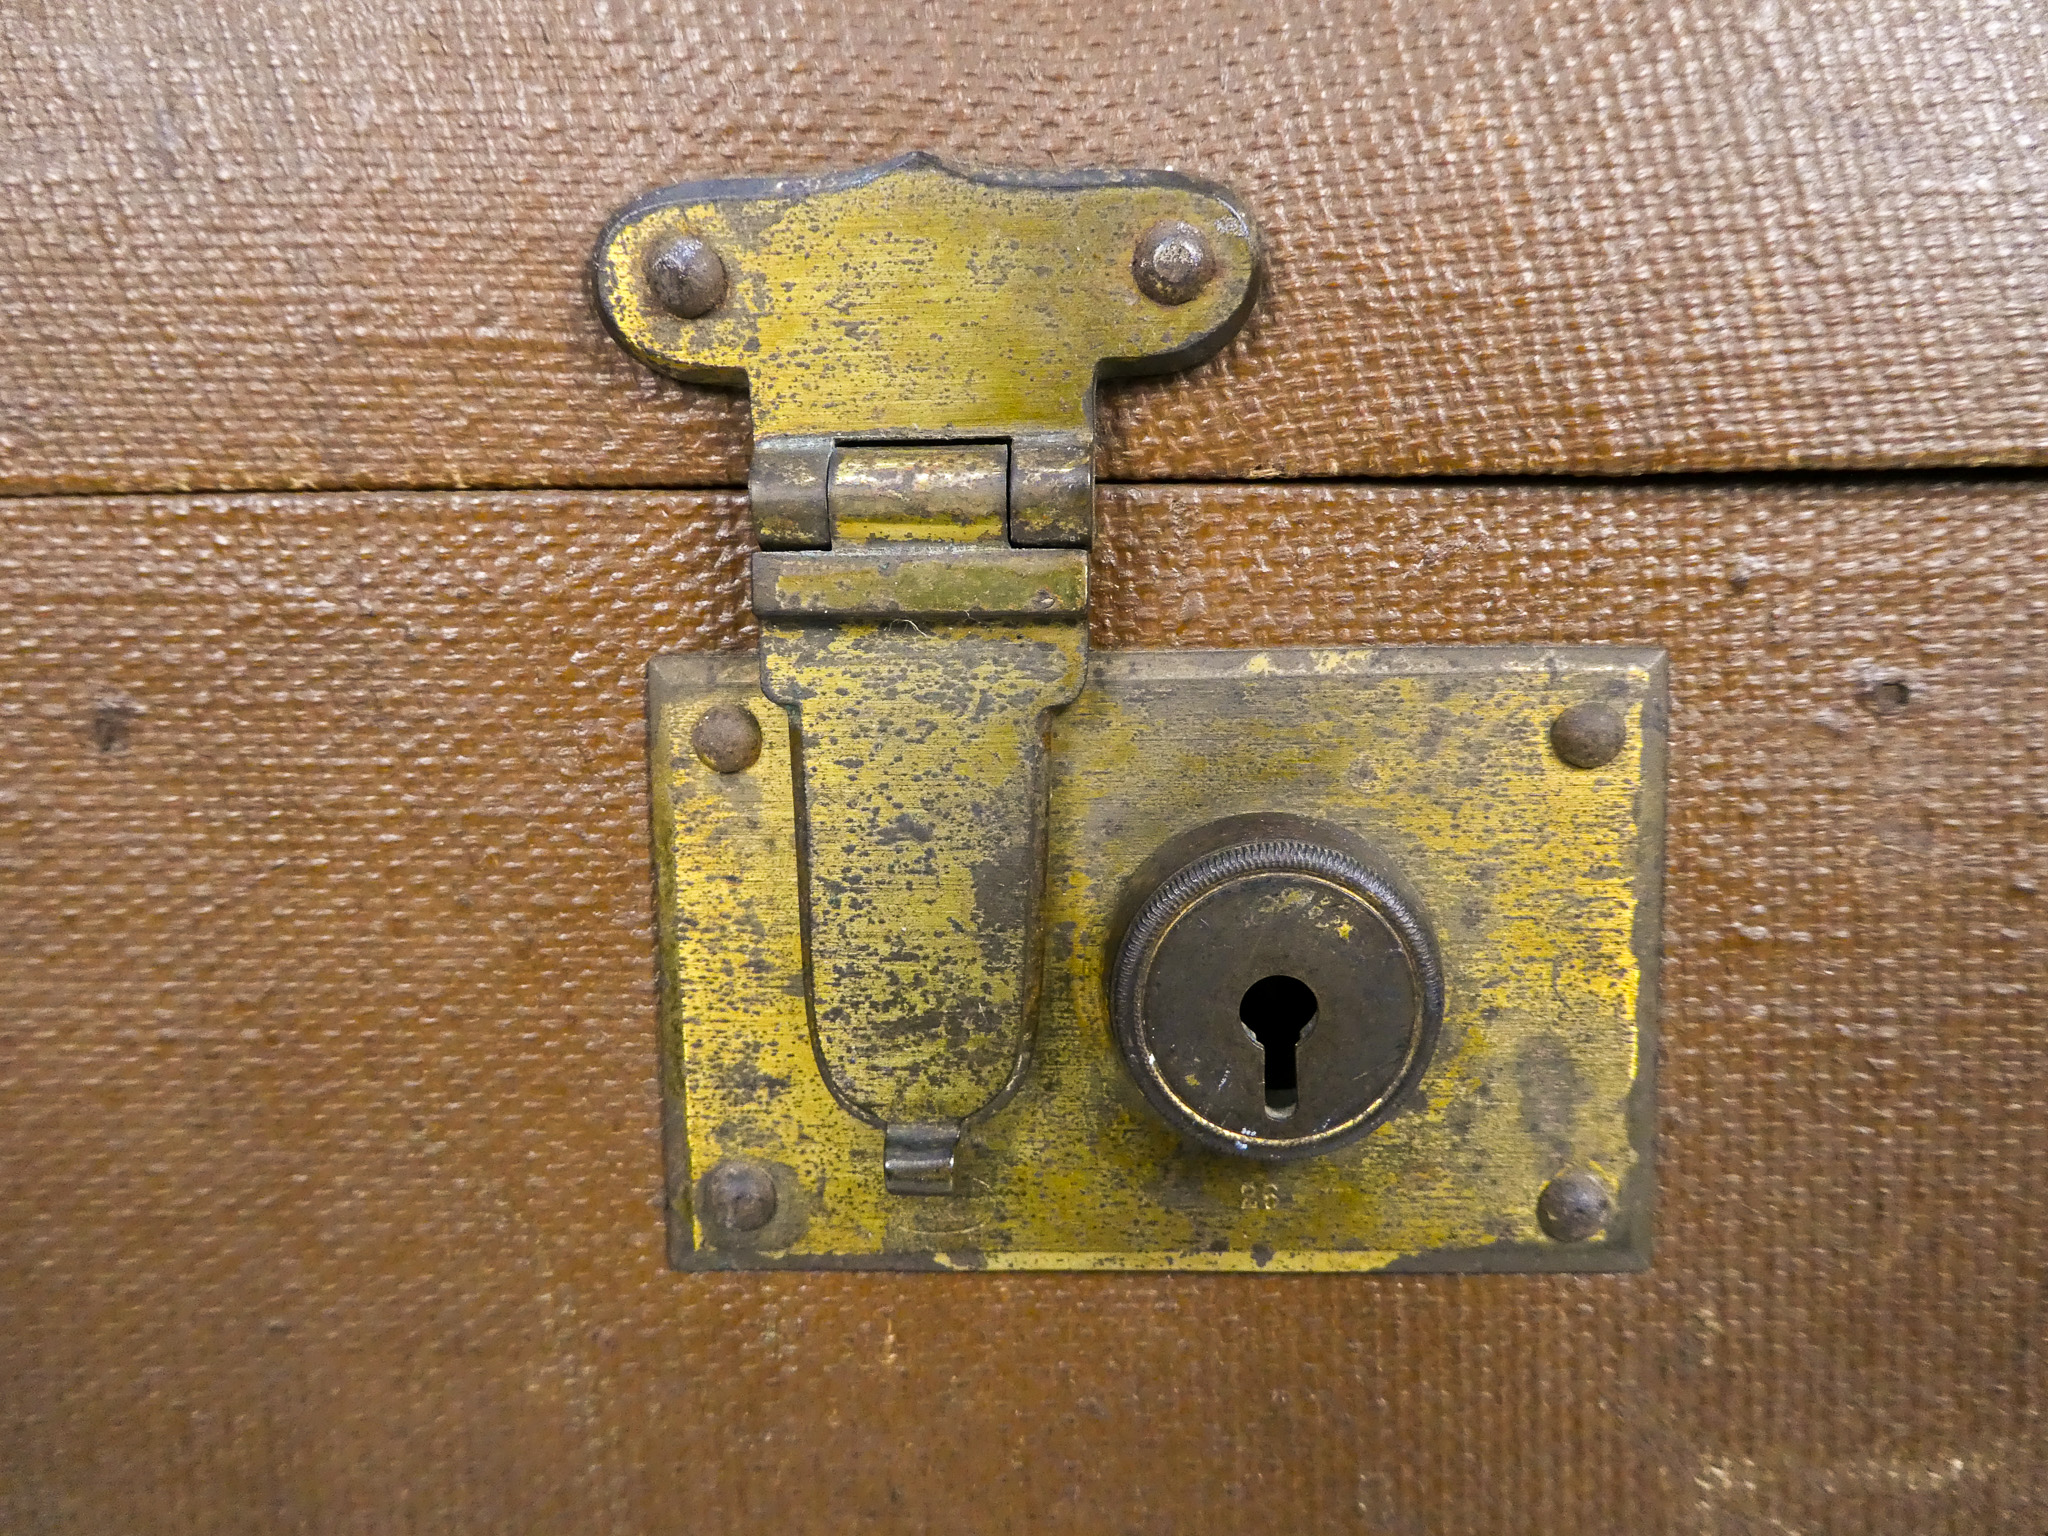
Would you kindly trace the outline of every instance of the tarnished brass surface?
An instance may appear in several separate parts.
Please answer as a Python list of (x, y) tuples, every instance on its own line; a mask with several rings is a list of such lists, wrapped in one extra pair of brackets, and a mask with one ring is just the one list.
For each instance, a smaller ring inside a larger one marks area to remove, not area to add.
[[(1045, 813), (1045, 715), (1076, 697), (1084, 675), (1087, 634), (1078, 608), (1064, 619), (1020, 624), (765, 624), (759, 675), (800, 739), (810, 1002), (819, 1060), (838, 1096), (873, 1125), (954, 1121), (982, 1109), (1013, 1080), (1025, 1054), (1035, 1001)], [(704, 896), (702, 873), (678, 884), (677, 903), (692, 911)], [(790, 984), (801, 1021), (804, 993), (801, 971), (779, 978)], [(751, 964), (746, 940), (733, 937), (732, 965)], [(1075, 552), (1038, 552), (1081, 564)], [(667, 759), (656, 745), (656, 777)]]
[[(847, 1109), (820, 1070), (805, 1009), (793, 764), (787, 731), (766, 730), (761, 760), (743, 775), (716, 775), (687, 746), (693, 720), (721, 701), (773, 715), (751, 656), (664, 656), (651, 669), (654, 826), (660, 893), (671, 1257), (680, 1266), (1304, 1269), (1626, 1269), (1646, 1262), (1649, 1238), (1649, 1136), (1663, 795), (1664, 671), (1660, 653), (1629, 648), (1097, 653), (1082, 696), (1053, 716), (1044, 985), (1033, 1052), (1013, 1094), (967, 1123), (955, 1194), (904, 1199), (883, 1192), (881, 1137)], [(1327, 819), (1373, 844), (1415, 889), (1441, 944), (1447, 1001), (1440, 1040), (1412, 1101), (1385, 1126), (1331, 1156), (1278, 1167), (1187, 1147), (1146, 1106), (1110, 1039), (1103, 977), (1123, 884), (1162, 843), (1222, 817), (1278, 812)], [(691, 1173), (743, 1156), (775, 1170), (784, 1204), (772, 1237), (710, 1229), (691, 1210)], [(1604, 1237), (1566, 1245), (1544, 1235), (1536, 1202), (1551, 1179), (1590, 1171), (1616, 1192)], [(1627, 745), (1605, 768), (1574, 770), (1552, 752), (1547, 730), (1559, 710), (1594, 697), (1627, 722)], [(816, 860), (821, 798), (835, 783), (832, 752), (811, 752), (805, 786)], [(884, 1063), (861, 1088), (876, 1101), (892, 1091)], [(840, 1074), (821, 993), (819, 1046)], [(909, 1101), (884, 1106), (893, 1119), (914, 1116)]]
[(834, 545), (901, 540), (948, 541), (999, 545), (1006, 544), (1009, 456), (1006, 444), (853, 446), (836, 451), (828, 479), (828, 508)]
[[(1167, 371), (1197, 362), (1227, 339), (1252, 303), (1259, 257), (1258, 237), (1248, 216), (1219, 187), (1171, 173), (967, 174), (915, 153), (862, 171), (818, 179), (700, 181), (656, 192), (620, 212), (605, 230), (592, 261), (600, 308), (621, 343), (644, 363), (688, 380), (749, 386), (756, 441), (795, 436), (993, 434), (1025, 430), (1092, 436), (1092, 396), (1096, 375)], [(1148, 229), (1177, 219), (1199, 230), (1214, 259), (1214, 275), (1190, 301), (1168, 305), (1147, 297), (1132, 274), (1134, 251)], [(729, 280), (723, 302), (700, 317), (686, 319), (661, 306), (647, 278), (648, 259), (680, 237), (700, 238), (721, 255)]]
[(755, 613), (764, 619), (812, 617), (846, 619), (906, 617), (1022, 618), (1083, 615), (1087, 605), (1087, 564), (1084, 552), (1064, 549), (1014, 550), (970, 543), (954, 545), (907, 539), (874, 542), (830, 551), (756, 553), (752, 564)]
[(1095, 391), (1098, 374), (1170, 371), (1213, 353), (1240, 325), (1254, 300), (1260, 250), (1251, 220), (1218, 188), (1170, 173), (964, 174), (915, 153), (866, 170), (827, 178), (690, 183), (641, 199), (610, 221), (592, 259), (598, 303), (619, 341), (641, 361), (691, 380), (749, 384), (756, 438), (754, 606), (763, 623), (761, 690), (790, 709), (801, 853), (803, 961), (793, 978), (830, 1091), (885, 1138), (885, 1186), (898, 1193), (951, 1191), (959, 1125), (1013, 1087), (1029, 1048), (1042, 939), (1047, 714), (1075, 697), (1085, 670)]

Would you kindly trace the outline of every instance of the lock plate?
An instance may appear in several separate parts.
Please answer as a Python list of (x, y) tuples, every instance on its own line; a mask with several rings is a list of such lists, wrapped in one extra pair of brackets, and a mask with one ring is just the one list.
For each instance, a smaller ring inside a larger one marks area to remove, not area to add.
[[(1663, 830), (1666, 687), (1662, 653), (1632, 648), (1474, 648), (1092, 654), (1078, 699), (1051, 715), (1042, 978), (1025, 1071), (960, 1133), (950, 1194), (890, 1194), (882, 1164), (913, 1181), (921, 1151), (913, 1133), (889, 1149), (821, 1072), (807, 990), (794, 735), (752, 655), (662, 656), (650, 668), (652, 798), (658, 905), (670, 1261), (683, 1269), (838, 1268), (1297, 1270), (1605, 1270), (1643, 1267), (1649, 1254), (1654, 1030)], [(1177, 1133), (1148, 1106), (1115, 1042), (1108, 993), (1118, 926), (1134, 879), (1163, 846), (1228, 818), (1279, 815), (1325, 824), (1379, 851), (1430, 923), (1442, 969), (1442, 1024), (1414, 1091), (1368, 1135), (1319, 1157), (1275, 1163), (1207, 1148)], [(741, 771), (717, 773), (691, 748), (696, 723), (715, 705), (742, 706), (764, 726), (759, 758)], [(1620, 752), (1593, 769), (1562, 761), (1551, 730), (1561, 712), (1603, 703), (1626, 728)], [(1562, 1242), (1556, 1212), (1603, 1186), (1613, 1202), (1598, 1236)]]

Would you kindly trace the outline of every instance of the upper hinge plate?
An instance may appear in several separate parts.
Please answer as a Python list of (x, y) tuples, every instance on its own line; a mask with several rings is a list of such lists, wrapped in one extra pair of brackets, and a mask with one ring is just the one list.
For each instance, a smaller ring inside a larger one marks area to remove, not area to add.
[(646, 196), (621, 211), (603, 232), (592, 263), (600, 312), (626, 349), (651, 367), (689, 380), (749, 386), (756, 442), (750, 489), (763, 548), (825, 548), (833, 541), (828, 492), (835, 450), (845, 442), (983, 440), (1009, 443), (1008, 528), (1013, 545), (1083, 547), (1090, 541), (1094, 391), (1098, 376), (1173, 371), (1208, 357), (1232, 336), (1254, 302), (1261, 248), (1251, 218), (1221, 187), (1165, 172), (968, 173), (915, 153), (847, 175), (686, 183)]

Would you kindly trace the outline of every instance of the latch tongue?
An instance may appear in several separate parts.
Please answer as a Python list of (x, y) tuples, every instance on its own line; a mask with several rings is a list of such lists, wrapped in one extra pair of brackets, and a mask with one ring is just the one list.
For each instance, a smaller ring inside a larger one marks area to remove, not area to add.
[(1008, 450), (1004, 444), (840, 448), (827, 477), (831, 551), (757, 554), (753, 568), (765, 695), (791, 708), (800, 744), (810, 998), (818, 1059), (844, 1102), (885, 1127), (884, 1179), (898, 1193), (945, 1192), (961, 1122), (998, 1098), (1026, 1057), (1036, 994), (1047, 713), (1077, 697), (1086, 671), (1086, 552), (1071, 549), (1011, 550), (1006, 537)]
[(1165, 173), (1090, 173), (1052, 177), (966, 175), (916, 154), (844, 178), (690, 183), (641, 199), (611, 221), (593, 259), (603, 315), (626, 348), (651, 366), (701, 382), (750, 383), (757, 440), (749, 487), (761, 545), (752, 570), (765, 694), (790, 708), (798, 742), (810, 1003), (820, 1068), (846, 1107), (885, 1130), (885, 1181), (899, 1193), (947, 1193), (959, 1127), (1003, 1098), (1028, 1059), (1041, 950), (1047, 716), (1077, 696), (1086, 672), (1087, 546), (1092, 535), (1093, 391), (1098, 374), (1168, 371), (1206, 358), (1234, 333), (1253, 301), (1260, 252), (1250, 220), (1218, 187)]

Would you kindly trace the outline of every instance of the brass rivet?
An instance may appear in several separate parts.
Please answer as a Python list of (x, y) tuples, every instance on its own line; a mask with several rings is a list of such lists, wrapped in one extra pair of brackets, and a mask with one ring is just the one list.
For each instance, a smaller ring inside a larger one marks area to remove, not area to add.
[(731, 704), (719, 704), (706, 711), (696, 724), (691, 737), (692, 748), (705, 765), (722, 774), (737, 773), (750, 767), (759, 759), (763, 738), (759, 723), (748, 710)]
[(778, 1198), (772, 1175), (760, 1164), (744, 1160), (723, 1162), (706, 1174), (699, 1187), (700, 1213), (709, 1224), (735, 1232), (753, 1232), (767, 1225), (777, 1213)]
[(697, 319), (717, 307), (726, 294), (727, 276), (723, 261), (703, 240), (685, 234), (671, 240), (656, 249), (647, 260), (644, 272), (656, 300), (670, 312), (684, 319)]
[(1153, 225), (1138, 241), (1131, 270), (1138, 285), (1147, 296), (1164, 305), (1181, 305), (1193, 299), (1205, 288), (1215, 273), (1215, 261), (1200, 231), (1184, 221), (1172, 220)]
[(1608, 1225), (1613, 1209), (1612, 1197), (1605, 1182), (1593, 1173), (1581, 1171), (1562, 1175), (1550, 1181), (1541, 1192), (1537, 1204), (1538, 1220), (1544, 1232), (1555, 1241), (1580, 1243), (1597, 1235)]
[(1587, 702), (1571, 706), (1555, 717), (1550, 728), (1550, 741), (1557, 756), (1568, 765), (1583, 769), (1597, 768), (1613, 761), (1626, 741), (1626, 727), (1620, 715), (1604, 704)]

